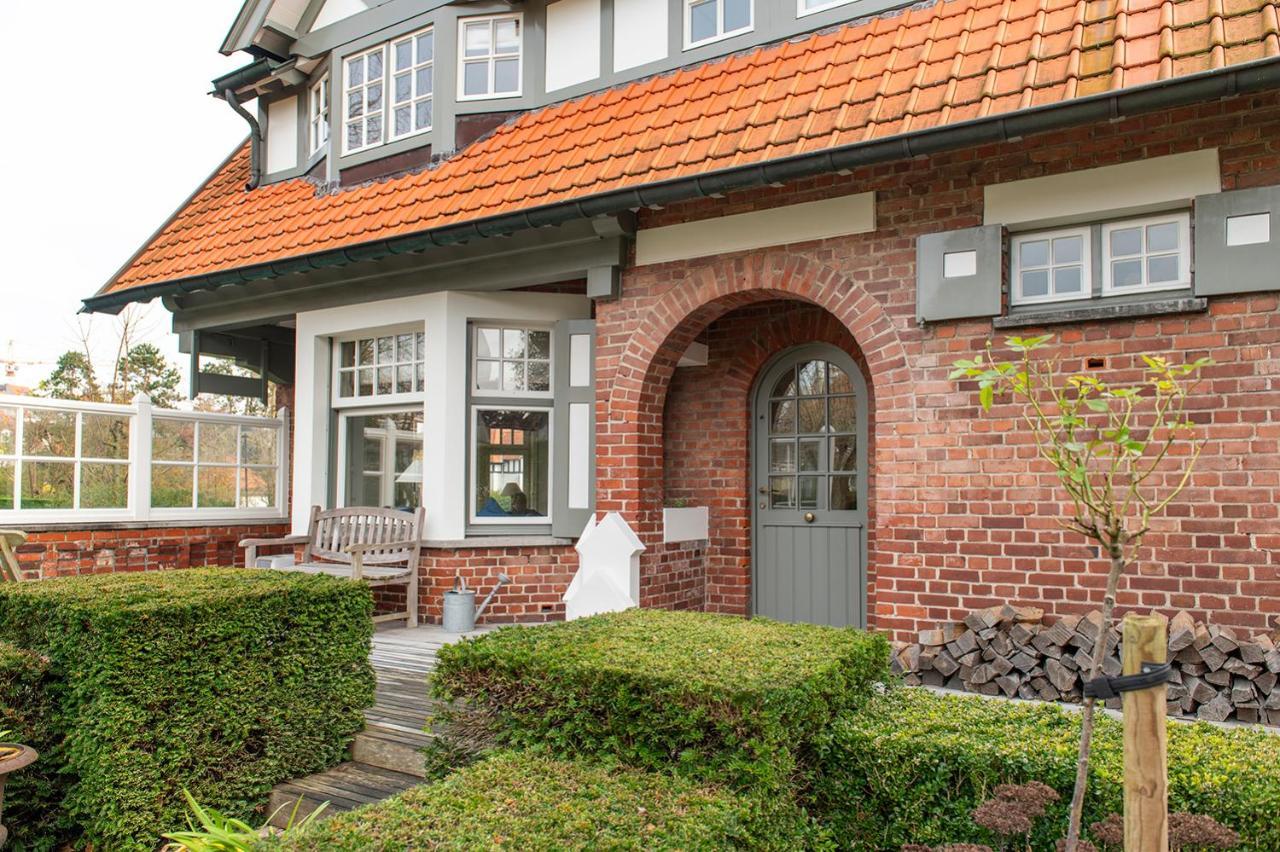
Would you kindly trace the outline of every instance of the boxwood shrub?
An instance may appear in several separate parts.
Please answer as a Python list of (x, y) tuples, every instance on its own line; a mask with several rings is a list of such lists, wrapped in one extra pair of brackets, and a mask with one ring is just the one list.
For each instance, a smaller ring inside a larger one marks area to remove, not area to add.
[[(0, 638), (49, 659), (46, 718), (34, 724), (47, 727), (56, 743), (40, 763), (57, 774), (58, 785), (48, 805), (57, 827), (43, 840), (114, 849), (155, 848), (159, 832), (184, 823), (183, 787), (199, 801), (234, 815), (250, 816), (275, 783), (339, 763), (350, 738), (363, 727), (363, 709), (373, 702), (374, 680), (368, 657), (372, 626), (372, 597), (366, 586), (325, 577), (227, 569), (194, 569), (174, 572), (105, 575), (0, 586)], [(14, 807), (28, 806), (19, 787)]]
[[(977, 697), (942, 696), (918, 689), (898, 689), (873, 700), (858, 713), (843, 714), (819, 742), (821, 769), (815, 792), (815, 811), (846, 849), (898, 849), (903, 843), (990, 842), (994, 839), (973, 824), (969, 814), (999, 783), (1037, 780), (1056, 788), (1063, 798), (1038, 825), (1032, 847), (1047, 850), (1065, 833), (1067, 804), (1073, 786), (1079, 733), (1079, 715), (1054, 705), (995, 701)], [(1280, 737), (1260, 731), (1169, 722), (1169, 808), (1210, 815), (1241, 833), (1243, 849), (1280, 850)], [(1101, 716), (1096, 729), (1085, 824), (1122, 811), (1123, 754), (1121, 722)]]
[(48, 724), (50, 716), (47, 690), (49, 659), (0, 640), (0, 733), (9, 732), (9, 736), (0, 736), (0, 741), (21, 743), (41, 751), (42, 760), (8, 777), (6, 788), (6, 823), (11, 830), (11, 844), (17, 848), (38, 848), (51, 845), (53, 820), (51, 813), (55, 787), (52, 766), (56, 761), (54, 750), (56, 739)]
[(888, 642), (882, 637), (857, 631), (702, 613), (635, 609), (553, 625), (509, 628), (442, 648), (432, 683), (437, 696), (449, 702), (461, 698), (465, 711), (490, 719), (493, 738), (503, 746), (543, 748), (562, 756), (597, 754), (637, 767), (675, 770), (745, 786), (788, 787), (805, 781), (811, 743), (840, 710), (854, 707), (867, 698), (875, 682), (887, 680)]
[(822, 845), (819, 834), (802, 812), (783, 797), (751, 797), (673, 776), (632, 769), (618, 770), (577, 761), (561, 761), (525, 752), (500, 754), (456, 772), (443, 780), (417, 787), (394, 798), (320, 822), (286, 838), (263, 841), (264, 849), (332, 851), (423, 849), (462, 850), (489, 849), (552, 850), (716, 850), (723, 849), (796, 850)]

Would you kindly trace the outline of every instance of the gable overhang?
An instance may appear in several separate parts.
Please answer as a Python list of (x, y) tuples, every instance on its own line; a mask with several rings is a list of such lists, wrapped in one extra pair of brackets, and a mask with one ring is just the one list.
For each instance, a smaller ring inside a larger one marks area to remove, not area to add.
[(693, 176), (648, 184), (399, 236), (282, 260), (106, 292), (84, 300), (83, 312), (117, 313), (130, 303), (175, 297), (412, 254), (420, 254), (495, 237), (507, 237), (525, 230), (560, 226), (573, 221), (623, 216), (636, 210), (771, 185), (824, 174), (847, 173), (856, 168), (988, 144), (1014, 141), (1029, 135), (1109, 121), (1135, 115), (1280, 87), (1280, 57), (1269, 58), (1129, 88), (869, 141)]

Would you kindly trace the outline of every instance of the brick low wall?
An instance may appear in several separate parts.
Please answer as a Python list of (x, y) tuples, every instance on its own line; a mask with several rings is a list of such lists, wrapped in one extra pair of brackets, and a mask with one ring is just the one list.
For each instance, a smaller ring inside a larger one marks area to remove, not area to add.
[(18, 556), (24, 578), (35, 579), (126, 571), (168, 570), (202, 566), (230, 566), (243, 564), (243, 553), (237, 545), (243, 538), (283, 536), (288, 533), (287, 523), (222, 526), (196, 526), (125, 529), (98, 528), (31, 532), (26, 543), (18, 548)]

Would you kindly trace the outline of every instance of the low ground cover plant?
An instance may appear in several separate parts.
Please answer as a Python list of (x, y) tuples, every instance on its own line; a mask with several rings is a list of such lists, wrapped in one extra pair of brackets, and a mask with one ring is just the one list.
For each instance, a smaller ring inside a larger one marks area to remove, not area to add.
[[(923, 690), (899, 688), (872, 700), (860, 712), (843, 714), (818, 744), (821, 756), (813, 810), (845, 848), (896, 849), (906, 844), (980, 843), (999, 848), (999, 835), (974, 823), (973, 811), (1002, 784), (1035, 781), (1048, 785), (1063, 798), (1046, 805), (1045, 814), (1029, 832), (1030, 848), (1053, 851), (1067, 824), (1067, 803), (1074, 786), (1081, 717), (1055, 705), (1001, 702), (966, 696), (940, 696)], [(1280, 850), (1280, 737), (1247, 729), (1228, 730), (1205, 724), (1169, 723), (1169, 809), (1211, 817), (1239, 834), (1240, 850)], [(1123, 755), (1121, 722), (1107, 716), (1098, 720), (1085, 809), (1086, 824), (1103, 821), (1109, 814), (1122, 810)]]
[(721, 849), (796, 850), (825, 846), (821, 835), (802, 812), (784, 797), (751, 796), (677, 776), (561, 760), (525, 752), (499, 754), (461, 770), (443, 780), (417, 787), (397, 797), (261, 843), (264, 849), (326, 852), (414, 849), (468, 850), (483, 849), (553, 850), (717, 850)]
[[(49, 660), (43, 689), (47, 708), (26, 723), (38, 732), (31, 745), (47, 744), (39, 764), (54, 783), (43, 791), (17, 786), (12, 790), (13, 824), (33, 846), (68, 842), (110, 849), (156, 848), (161, 832), (183, 823), (185, 787), (201, 803), (234, 817), (249, 817), (276, 783), (339, 763), (352, 736), (364, 726), (363, 709), (373, 702), (374, 678), (368, 659), (373, 598), (366, 586), (325, 577), (227, 569), (193, 569), (165, 573), (121, 574), (0, 585), (0, 638)], [(25, 712), (7, 689), (0, 692), (0, 719)], [(47, 817), (36, 838), (19, 812), (23, 809)]]
[(811, 744), (840, 711), (857, 707), (871, 695), (874, 684), (887, 681), (888, 642), (883, 637), (858, 631), (701, 613), (637, 609), (536, 628), (511, 628), (442, 648), (432, 683), (437, 697), (463, 705), (445, 714), (443, 728), (471, 730), (478, 718), (493, 742), (501, 746), (538, 748), (567, 757), (588, 754), (642, 768), (676, 771), (740, 786), (791, 790), (806, 783), (811, 767)]

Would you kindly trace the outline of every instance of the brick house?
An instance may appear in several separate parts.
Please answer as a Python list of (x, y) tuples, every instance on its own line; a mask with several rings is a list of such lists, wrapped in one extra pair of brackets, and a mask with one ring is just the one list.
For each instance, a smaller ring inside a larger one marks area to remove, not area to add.
[[(251, 123), (251, 136), (85, 306), (110, 313), (136, 301), (163, 299), (189, 352), (227, 355), (293, 380), (292, 525), (302, 527), (312, 504), (427, 507), (420, 612), (438, 618), (442, 591), (460, 570), (483, 589), (499, 569), (516, 580), (489, 611), (495, 621), (556, 619), (577, 562), (573, 542), (591, 512), (620, 511), (643, 540), (642, 603), (874, 627), (902, 634), (998, 601), (1032, 602), (1058, 614), (1098, 604), (1105, 568), (1092, 549), (1057, 527), (1055, 485), (1008, 408), (980, 417), (976, 392), (947, 380), (952, 362), (1007, 334), (1055, 333), (1053, 352), (1071, 366), (1136, 379), (1144, 352), (1215, 359), (1194, 403), (1209, 442), (1190, 489), (1152, 533), (1120, 605), (1185, 609), (1217, 623), (1256, 629), (1280, 614), (1280, 227), (1280, 5), (1273, 0), (1085, 2), (982, 0), (896, 4), (889, 0), (597, 0), (432, 3), (248, 0), (223, 46), (254, 59), (214, 89)], [(706, 507), (708, 530), (684, 541), (664, 532), (664, 507)]]

